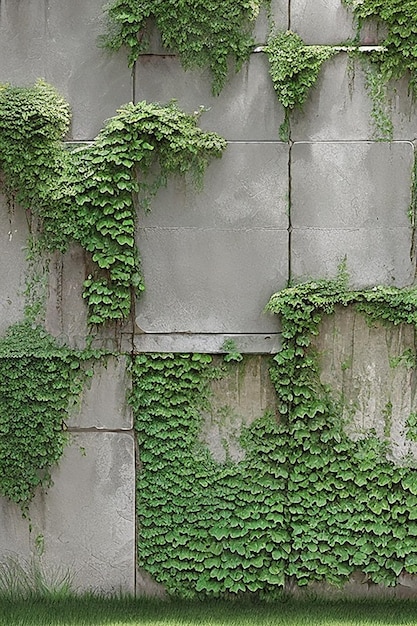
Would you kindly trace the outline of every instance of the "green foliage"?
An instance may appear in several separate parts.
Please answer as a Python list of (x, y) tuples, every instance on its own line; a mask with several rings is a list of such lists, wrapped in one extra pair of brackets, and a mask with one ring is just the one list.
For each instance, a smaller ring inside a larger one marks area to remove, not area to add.
[(126, 318), (130, 313), (132, 297), (144, 289), (135, 240), (136, 210), (135, 201), (146, 207), (150, 199), (170, 175), (191, 173), (199, 183), (210, 159), (221, 155), (226, 143), (218, 135), (201, 131), (197, 126), (197, 117), (185, 114), (172, 102), (165, 106), (143, 102), (125, 105), (106, 125), (92, 144), (70, 151), (64, 148), (61, 141), (68, 127), (70, 118), (68, 106), (52, 87), (40, 81), (30, 88), (18, 88), (5, 85), (0, 88), (0, 169), (3, 173), (5, 189), (10, 199), (33, 213), (39, 221), (43, 248), (64, 250), (70, 241), (76, 241), (91, 254), (94, 268), (84, 285), (84, 296), (89, 307), (89, 323), (96, 324)]
[(279, 101), (285, 109), (285, 119), (279, 130), (280, 139), (288, 142), (290, 135), (290, 124), (289, 113), (295, 108), (302, 108), (307, 98), (309, 92), (316, 82), (322, 64), (336, 53), (335, 49), (330, 46), (321, 46), (305, 45), (300, 36), (291, 31), (284, 32), (272, 32), (269, 37), (265, 51), (269, 59), (270, 73), (275, 91)]
[(211, 596), (234, 595), (244, 592), (270, 593), (283, 584), (284, 561), (289, 550), (283, 503), (287, 472), (285, 447), (280, 445), (279, 428), (271, 416), (266, 415), (245, 432), (243, 444), (247, 452), (244, 460), (238, 466), (231, 463), (218, 465), (198, 439), (202, 412), (208, 409), (208, 382), (212, 375), (211, 357), (207, 355), (141, 354), (134, 359), (132, 404), (136, 418), (136, 426), (140, 455), (140, 467), (137, 486), (138, 546), (139, 563), (159, 582), (165, 585), (170, 594), (190, 597), (198, 593)]
[(0, 495), (5, 496), (26, 510), (37, 488), (50, 486), (51, 480), (50, 469), (60, 458), (67, 440), (65, 427), (70, 401), (80, 395), (83, 378), (83, 362), (95, 355), (91, 352), (77, 352), (60, 346), (42, 329), (26, 322), (10, 327), (5, 337), (0, 340)]
[[(417, 290), (380, 287), (367, 291), (348, 291), (345, 275), (342, 271), (336, 281), (317, 281), (292, 287), (274, 295), (266, 308), (282, 316), (283, 348), (274, 358), (271, 374), (280, 402), (280, 410), (285, 423), (290, 467), (287, 496), (289, 503), (292, 538), (287, 573), (301, 585), (313, 580), (325, 580), (332, 583), (344, 582), (354, 570), (362, 570), (372, 582), (393, 585), (401, 571), (417, 573), (417, 527), (416, 523), (417, 487), (417, 472), (411, 468), (396, 467), (386, 460), (385, 443), (372, 436), (355, 442), (346, 437), (341, 422), (341, 408), (320, 380), (318, 360), (311, 343), (313, 335), (317, 335), (322, 316), (333, 312), (336, 306), (354, 306), (373, 321), (394, 324), (416, 324), (415, 307)], [(386, 429), (390, 429), (391, 405), (386, 403)]]
[(225, 352), (224, 359), (225, 362), (238, 362), (243, 360), (243, 356), (238, 350), (235, 341), (231, 339), (227, 339), (229, 340), (225, 340), (220, 349)]
[(347, 5), (351, 7), (358, 22), (359, 31), (367, 19), (375, 20), (387, 32), (382, 44), (385, 48), (384, 52), (374, 53), (373, 60), (380, 69), (382, 81), (387, 82), (392, 79), (399, 79), (407, 75), (412, 93), (417, 96), (417, 34), (416, 5), (415, 0), (366, 0), (344, 0)]
[(218, 94), (224, 86), (228, 73), (228, 61), (233, 58), (237, 70), (248, 57), (254, 43), (250, 33), (262, 3), (269, 4), (269, 0), (184, 0), (180, 2), (176, 0), (143, 0), (139, 3), (135, 0), (113, 0), (108, 6), (109, 27), (107, 35), (101, 40), (107, 48), (118, 50), (125, 45), (129, 51), (129, 63), (131, 67), (147, 46), (147, 30), (150, 23), (154, 22), (161, 33), (163, 46), (179, 54), (182, 63), (185, 68), (209, 68), (213, 78), (212, 90), (214, 94)]
[[(201, 418), (210, 408), (209, 382), (214, 373), (210, 355), (141, 354), (134, 358), (132, 401), (141, 460), (137, 486), (138, 562), (173, 595), (188, 597), (197, 595), (234, 597), (244, 593), (273, 598), (289, 579), (301, 586), (315, 580), (341, 584), (355, 571), (361, 569), (371, 582), (393, 585), (401, 572), (417, 573), (417, 469), (398, 467), (387, 461), (386, 442), (371, 436), (354, 442), (345, 434), (341, 417), (343, 408), (321, 381), (317, 357), (312, 342), (324, 314), (332, 314), (337, 306), (354, 306), (373, 321), (393, 324), (416, 323), (415, 289), (378, 288), (367, 291), (349, 291), (344, 266), (335, 281), (324, 280), (293, 286), (272, 296), (267, 308), (282, 317), (283, 348), (274, 358), (270, 373), (279, 399), (280, 424), (269, 413), (257, 419), (240, 437), (245, 456), (239, 463), (216, 463), (200, 440)], [(388, 402), (385, 408), (387, 437), (393, 408)], [(416, 417), (411, 415), (407, 426), (410, 439), (414, 436)]]
[(407, 434), (407, 438), (412, 441), (417, 441), (417, 414), (416, 412), (412, 412), (409, 416), (406, 424)]
[(372, 101), (372, 116), (378, 136), (384, 139), (391, 140), (393, 131), (392, 124), (387, 106), (386, 89), (389, 81), (407, 77), (410, 91), (415, 98), (417, 94), (417, 36), (416, 5), (415, 0), (392, 0), (388, 2), (384, 0), (344, 0), (345, 4), (352, 8), (358, 24), (358, 36), (364, 24), (369, 20), (376, 22), (386, 34), (382, 42), (384, 51), (375, 51), (364, 60), (368, 90)]
[(330, 46), (323, 46), (305, 45), (300, 36), (291, 31), (271, 33), (264, 51), (268, 54), (270, 66), (270, 73), (278, 99), (285, 109), (291, 110), (296, 107), (301, 108), (304, 104), (310, 90), (316, 82), (322, 64), (336, 53), (335, 49)]

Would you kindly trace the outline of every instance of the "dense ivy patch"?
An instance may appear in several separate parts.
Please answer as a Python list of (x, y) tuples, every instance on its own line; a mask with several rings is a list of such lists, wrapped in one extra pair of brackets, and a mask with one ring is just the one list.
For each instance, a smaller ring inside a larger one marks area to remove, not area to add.
[(0, 341), (0, 495), (5, 496), (26, 510), (37, 489), (48, 487), (51, 482), (50, 468), (57, 463), (61, 456), (68, 439), (65, 426), (71, 401), (75, 401), (81, 392), (83, 380), (89, 372), (83, 365), (96, 354), (88, 351), (80, 352), (61, 347), (41, 327), (34, 327), (28, 322), (13, 325)]
[(212, 87), (214, 94), (218, 94), (224, 86), (228, 73), (228, 61), (233, 58), (237, 70), (248, 57), (254, 44), (251, 34), (254, 22), (263, 3), (268, 5), (270, 0), (198, 0), (178, 2), (178, 0), (144, 0), (140, 2), (133, 0), (114, 0), (108, 6), (109, 30), (107, 36), (103, 40), (104, 44), (111, 49), (118, 49), (126, 45), (129, 50), (129, 63), (131, 67), (147, 46), (147, 28), (153, 21), (161, 33), (163, 45), (168, 49), (177, 52), (185, 68), (209, 68), (213, 78)]
[[(247, 592), (271, 598), (290, 580), (299, 585), (322, 580), (335, 584), (344, 583), (354, 571), (361, 570), (369, 582), (393, 585), (401, 572), (417, 573), (417, 470), (407, 467), (397, 467), (387, 460), (386, 443), (371, 435), (354, 442), (345, 434), (341, 418), (342, 406), (320, 379), (318, 360), (312, 344), (323, 316), (333, 313), (336, 306), (354, 306), (375, 323), (416, 324), (417, 294), (415, 289), (376, 288), (368, 291), (348, 291), (343, 273), (334, 281), (316, 281), (287, 288), (272, 297), (267, 308), (282, 317), (283, 349), (274, 357), (270, 372), (279, 400), (280, 421), (270, 414), (258, 418), (242, 435), (241, 442), (247, 456), (240, 463), (217, 464), (199, 439), (202, 417), (209, 408), (208, 382), (214, 370), (209, 355), (140, 354), (134, 359), (132, 404), (136, 418), (140, 460), (137, 489), (138, 501), (138, 563), (174, 595), (191, 596), (198, 594), (220, 596)], [(408, 426), (412, 438), (415, 417), (411, 414)]]

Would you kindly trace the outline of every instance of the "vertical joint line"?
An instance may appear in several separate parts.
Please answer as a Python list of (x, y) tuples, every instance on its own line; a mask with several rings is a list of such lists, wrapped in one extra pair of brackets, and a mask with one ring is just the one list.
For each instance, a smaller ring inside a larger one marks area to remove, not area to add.
[(289, 138), (288, 169), (288, 285), (290, 284), (292, 277), (292, 217), (291, 213), (292, 207), (292, 150), (293, 142)]
[(291, 30), (291, 0), (288, 0), (287, 8), (288, 12), (287, 21), (287, 30)]

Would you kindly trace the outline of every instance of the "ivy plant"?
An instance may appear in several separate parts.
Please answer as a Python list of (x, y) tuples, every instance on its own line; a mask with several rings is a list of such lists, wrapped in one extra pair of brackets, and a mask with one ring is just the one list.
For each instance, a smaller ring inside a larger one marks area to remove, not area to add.
[(61, 346), (40, 327), (26, 322), (11, 326), (4, 337), (0, 339), (0, 495), (20, 505), (24, 513), (38, 488), (47, 488), (51, 483), (51, 468), (60, 459), (67, 441), (66, 422), (71, 403), (75, 401), (81, 392), (84, 378), (90, 371), (83, 365), (98, 354), (88, 351), (75, 351)]
[(417, 82), (416, 78), (417, 64), (417, 23), (415, 17), (416, 8), (414, 0), (406, 0), (402, 2), (395, 0), (388, 2), (381, 0), (344, 0), (344, 3), (352, 9), (357, 22), (358, 32), (358, 40), (363, 26), (370, 20), (375, 22), (384, 34), (381, 44), (382, 49), (367, 53), (366, 59), (362, 58), (365, 69), (367, 86), (372, 102), (372, 117), (378, 136), (383, 139), (392, 140), (393, 132), (393, 126), (387, 103), (387, 86), (390, 81), (407, 77), (410, 92), (415, 97), (417, 93)]
[(129, 63), (131, 67), (147, 46), (147, 29), (151, 23), (155, 23), (161, 34), (163, 46), (178, 53), (184, 68), (209, 68), (213, 78), (213, 94), (218, 94), (224, 86), (228, 73), (228, 59), (234, 60), (237, 70), (248, 57), (254, 44), (251, 32), (262, 3), (268, 5), (270, 0), (185, 0), (181, 2), (177, 0), (143, 0), (139, 3), (135, 0), (115, 0), (108, 5), (107, 11), (109, 20), (108, 34), (101, 41), (106, 47), (117, 50), (126, 45), (129, 51)]
[(417, 29), (415, 0), (392, 0), (388, 2), (381, 0), (344, 0), (345, 4), (351, 7), (357, 20), (360, 31), (366, 20), (374, 20), (381, 26), (386, 34), (382, 42), (384, 50), (373, 54), (373, 62), (378, 65), (381, 73), (381, 78), (386, 82), (392, 79), (397, 80), (407, 74), (410, 88), (415, 97), (417, 93), (417, 81), (416, 77), (417, 67)]
[(417, 573), (417, 471), (406, 466), (398, 467), (387, 461), (386, 443), (372, 435), (352, 442), (345, 433), (341, 419), (342, 409), (338, 400), (321, 381), (317, 355), (313, 346), (314, 336), (318, 334), (322, 317), (333, 313), (336, 306), (352, 306), (374, 323), (416, 325), (417, 290), (382, 287), (361, 291), (349, 291), (346, 274), (342, 271), (336, 281), (316, 281), (290, 287), (274, 295), (266, 307), (281, 316), (283, 343), (282, 350), (275, 356), (271, 374), (280, 403), (280, 411), (287, 435), (290, 475), (288, 483), (288, 505), (291, 511), (291, 549), (286, 572), (300, 585), (315, 580), (325, 580), (332, 583), (343, 583), (356, 570), (362, 570), (370, 582), (394, 585), (400, 572)]
[[(406, 465), (399, 467), (387, 460), (387, 443), (371, 434), (353, 442), (344, 431), (341, 401), (321, 382), (318, 358), (313, 346), (323, 315), (331, 315), (337, 307), (355, 307), (373, 323), (417, 325), (417, 290), (382, 287), (360, 291), (349, 291), (343, 267), (336, 281), (323, 280), (292, 286), (272, 296), (267, 309), (281, 316), (283, 345), (272, 361), (271, 378), (276, 388), (279, 407), (279, 418), (267, 412), (242, 432), (241, 443), (246, 455), (241, 462), (216, 463), (199, 437), (204, 415), (210, 408), (209, 380), (218, 373), (209, 355), (187, 354), (139, 354), (133, 359), (133, 389), (131, 398), (138, 439), (140, 463), (137, 481), (138, 563), (172, 594), (190, 598), (196, 595), (236, 597), (243, 593), (272, 598), (280, 594), (288, 582), (301, 586), (317, 580), (340, 585), (359, 569), (370, 583), (394, 585), (402, 572), (417, 574), (417, 470)], [(415, 418), (411, 415), (407, 427), (414, 437)]]
[(0, 169), (3, 174), (3, 186), (9, 198), (33, 214), (38, 221), (44, 249), (64, 251), (70, 241), (77, 241), (91, 256), (94, 268), (84, 284), (84, 296), (88, 304), (90, 324), (102, 324), (107, 321), (121, 320), (129, 316), (133, 296), (144, 289), (135, 240), (137, 205), (147, 207), (150, 199), (169, 176), (192, 174), (199, 183), (210, 159), (221, 156), (226, 144), (216, 133), (203, 132), (197, 125), (197, 116), (185, 114), (174, 102), (164, 105), (143, 102), (125, 105), (106, 125), (94, 142), (73, 150), (66, 149), (62, 143), (70, 121), (69, 106), (51, 86), (39, 81), (33, 87), (23, 88), (4, 85), (0, 87)]
[(288, 132), (289, 124), (289, 113), (295, 108), (302, 108), (311, 89), (317, 80), (322, 64), (337, 52), (333, 46), (323, 46), (305, 45), (300, 36), (290, 30), (285, 32), (272, 32), (269, 38), (265, 50), (269, 60), (271, 78), (279, 101), (285, 109), (285, 120), (280, 132), (282, 140), (288, 138), (283, 136)]

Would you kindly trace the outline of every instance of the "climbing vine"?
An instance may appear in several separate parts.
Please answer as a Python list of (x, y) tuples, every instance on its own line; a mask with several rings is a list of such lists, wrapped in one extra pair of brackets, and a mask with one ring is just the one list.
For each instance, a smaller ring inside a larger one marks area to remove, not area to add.
[(383, 0), (344, 0), (345, 4), (351, 7), (357, 20), (359, 32), (367, 19), (374, 19), (386, 34), (382, 42), (384, 49), (383, 51), (373, 53), (372, 60), (379, 68), (383, 81), (387, 82), (392, 79), (397, 80), (407, 74), (411, 91), (416, 97), (417, 93), (417, 81), (416, 77), (417, 67), (417, 34), (416, 9), (414, 0), (406, 0), (402, 2), (398, 0), (387, 2)]
[(270, 34), (265, 51), (269, 59), (270, 73), (275, 91), (279, 101), (285, 109), (285, 119), (280, 128), (280, 139), (287, 142), (289, 136), (289, 114), (295, 108), (302, 108), (311, 89), (317, 80), (322, 64), (336, 53), (335, 47), (327, 46), (306, 46), (300, 36), (293, 32), (288, 31)]
[(170, 175), (191, 173), (200, 183), (209, 159), (220, 156), (225, 147), (225, 141), (214, 133), (203, 132), (198, 128), (196, 116), (184, 114), (173, 101), (165, 106), (143, 102), (125, 105), (106, 125), (93, 143), (70, 151), (61, 143), (70, 123), (69, 106), (51, 86), (39, 81), (31, 88), (22, 88), (5, 85), (0, 87), (0, 169), (4, 178), (3, 185), (10, 201), (15, 201), (38, 218), (44, 248), (64, 250), (70, 241), (77, 241), (91, 256), (94, 268), (84, 284), (84, 297), (89, 305), (89, 324), (98, 324), (128, 317), (131, 307), (132, 297), (144, 289), (135, 240), (136, 211), (138, 203), (147, 208), (150, 199)]
[(316, 281), (291, 287), (272, 296), (267, 308), (282, 317), (283, 348), (274, 358), (271, 374), (280, 403), (280, 410), (288, 439), (288, 453), (291, 466), (287, 497), (291, 515), (291, 549), (286, 572), (301, 584), (314, 580), (326, 580), (334, 583), (343, 582), (356, 570), (361, 570), (370, 582), (394, 585), (400, 572), (417, 573), (417, 472), (412, 468), (395, 466), (386, 460), (386, 444), (373, 436), (353, 442), (345, 434), (341, 420), (342, 408), (329, 389), (321, 382), (317, 356), (311, 342), (318, 333), (323, 315), (332, 314), (337, 306), (353, 306), (373, 322), (417, 325), (417, 290), (380, 287), (365, 291), (348, 291), (345, 275), (342, 271), (336, 281)]
[(372, 118), (379, 137), (391, 140), (393, 135), (393, 127), (387, 103), (387, 85), (392, 80), (398, 80), (405, 76), (408, 81), (410, 91), (415, 98), (417, 94), (417, 83), (416, 79), (417, 61), (417, 23), (415, 17), (415, 4), (414, 0), (387, 2), (380, 0), (344, 0), (344, 3), (352, 9), (357, 22), (358, 32), (357, 37), (358, 41), (363, 27), (369, 20), (374, 21), (384, 34), (380, 49), (361, 57), (365, 68), (366, 83), (372, 103)]
[(127, 46), (129, 53), (129, 66), (133, 65), (140, 53), (147, 49), (147, 29), (153, 21), (161, 34), (163, 46), (179, 54), (182, 63), (185, 68), (209, 68), (213, 79), (212, 88), (214, 94), (218, 94), (224, 86), (228, 73), (228, 59), (234, 60), (237, 71), (248, 57), (254, 44), (251, 32), (261, 4), (269, 5), (269, 0), (203, 0), (178, 2), (177, 0), (145, 0), (141, 2), (134, 0), (116, 0), (108, 5), (109, 29), (102, 42), (109, 48), (117, 50), (123, 46)]
[(131, 400), (135, 415), (140, 459), (137, 488), (138, 550), (139, 565), (143, 567), (173, 595), (189, 597), (199, 593), (217, 596), (247, 592), (270, 593), (283, 584), (284, 562), (289, 549), (284, 510), (285, 485), (287, 474), (285, 445), (280, 446), (279, 427), (271, 415), (266, 415), (245, 432), (246, 458), (239, 464), (228, 463), (218, 465), (198, 438), (203, 412), (209, 409), (209, 380), (219, 368), (213, 368), (211, 355), (187, 354), (142, 354), (135, 357), (133, 368), (133, 392)]
[[(285, 289), (272, 297), (267, 309), (282, 316), (283, 349), (272, 359), (271, 374), (279, 402), (280, 420), (267, 413), (242, 432), (241, 443), (246, 457), (238, 463), (216, 463), (199, 437), (204, 413), (210, 410), (209, 380), (217, 370), (208, 355), (141, 354), (134, 358), (132, 398), (140, 453), (140, 470), (138, 474), (138, 562), (173, 595), (190, 596), (198, 594), (221, 596), (248, 593), (273, 598), (290, 580), (301, 586), (320, 579), (335, 584), (344, 583), (354, 571), (361, 570), (367, 582), (394, 585), (401, 572), (417, 573), (417, 470), (388, 462), (386, 444), (372, 434), (353, 442), (344, 431), (341, 403), (320, 380), (318, 358), (312, 345), (324, 315), (332, 314), (337, 306), (354, 307), (374, 323), (417, 325), (417, 290), (382, 287), (364, 291), (349, 291), (343, 270), (337, 280), (306, 283)], [(415, 416), (411, 414), (407, 427), (414, 438)]]
[(28, 322), (23, 322), (10, 327), (0, 342), (0, 494), (20, 505), (25, 512), (37, 488), (47, 488), (51, 483), (50, 468), (58, 462), (67, 443), (66, 422), (71, 401), (75, 401), (81, 392), (85, 376), (92, 373), (84, 365), (97, 354), (89, 351), (80, 352), (60, 346), (43, 329)]

